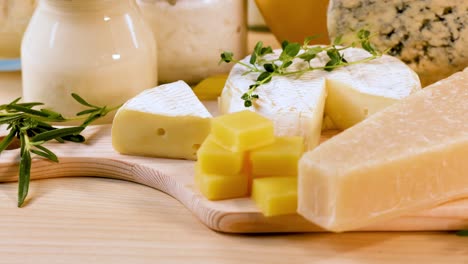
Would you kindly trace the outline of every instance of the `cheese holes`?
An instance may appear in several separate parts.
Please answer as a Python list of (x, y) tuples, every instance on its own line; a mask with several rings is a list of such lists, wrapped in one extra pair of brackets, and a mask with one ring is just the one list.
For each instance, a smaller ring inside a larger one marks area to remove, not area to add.
[(369, 115), (369, 111), (366, 107), (363, 111), (363, 114), (367, 117)]
[(193, 144), (192, 147), (193, 152), (194, 150), (193, 155), (194, 156), (196, 157), (197, 155), (197, 153), (199, 149), (201, 146), (201, 144)]
[(158, 128), (156, 132), (158, 136), (164, 136), (166, 134), (166, 130), (162, 128)]

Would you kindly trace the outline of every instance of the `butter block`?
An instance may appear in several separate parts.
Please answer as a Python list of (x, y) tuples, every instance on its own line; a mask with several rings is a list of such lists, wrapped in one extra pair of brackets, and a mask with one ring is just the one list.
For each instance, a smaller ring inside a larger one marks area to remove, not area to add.
[(273, 124), (270, 120), (256, 113), (247, 110), (224, 115), (217, 117), (212, 120), (212, 124), (211, 133), (213, 141), (230, 151), (235, 152), (247, 151), (273, 143), (275, 138)]
[(307, 219), (330, 231), (348, 231), (412, 213), (416, 211), (434, 207), (444, 202), (468, 196), (468, 69), (430, 86), (419, 92), (375, 114), (322, 144), (314, 150), (305, 154), (299, 162), (298, 212)]
[(282, 176), (291, 176), (296, 177), (298, 172), (298, 162), (304, 151), (303, 137), (277, 137), (274, 143), (270, 145), (251, 151), (249, 156), (251, 171), (253, 177)]
[(203, 172), (210, 173), (226, 175), (235, 175), (241, 173), (243, 167), (245, 152), (234, 152), (227, 150), (219, 145), (213, 141), (212, 136), (209, 136), (205, 141), (200, 148), (197, 153), (198, 159), (198, 165)]
[(236, 175), (232, 175), (210, 174), (202, 172), (198, 167), (196, 170), (195, 181), (200, 191), (207, 199), (212, 200), (218, 200), (238, 198), (244, 197), (248, 196), (249, 184), (249, 177), (245, 174), (241, 173)]
[(195, 95), (190, 87), (182, 81), (163, 85), (144, 91), (124, 104), (115, 115), (112, 127), (112, 144), (115, 150), (123, 154), (186, 159), (195, 160), (197, 150), (209, 134), (211, 127), (211, 115)]
[(266, 217), (291, 214), (295, 214), (297, 210), (297, 177), (270, 177), (268, 178), (258, 178), (253, 180), (252, 194), (252, 198), (255, 202), (257, 206)]

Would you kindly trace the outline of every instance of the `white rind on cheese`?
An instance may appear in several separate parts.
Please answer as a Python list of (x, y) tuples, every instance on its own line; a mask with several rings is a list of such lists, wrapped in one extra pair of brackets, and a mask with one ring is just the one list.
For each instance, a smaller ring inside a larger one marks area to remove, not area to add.
[(211, 126), (211, 115), (195, 95), (190, 87), (182, 81), (174, 82), (146, 90), (128, 101), (120, 108), (115, 116), (112, 128), (112, 140), (114, 149), (123, 154), (188, 159), (195, 160), (198, 148), (208, 136)]
[(466, 50), (468, 43), (468, 0), (412, 0), (408, 1), (394, 0), (330, 0), (328, 14), (328, 31), (332, 39), (341, 35), (345, 41), (351, 42), (352, 36), (362, 28), (366, 28), (376, 35), (372, 40), (378, 48), (385, 49), (390, 48), (390, 54), (401, 59), (418, 73), (424, 86), (446, 77), (468, 66), (468, 54)]
[[(375, 113), (421, 89), (420, 81), (416, 73), (399, 60), (390, 56), (382, 56), (381, 58), (364, 63), (344, 67), (331, 72), (327, 77), (328, 96), (325, 111), (326, 115), (329, 116), (336, 128), (341, 129), (346, 129), (354, 125)], [(344, 51), (345, 58), (349, 58), (350, 62), (364, 59), (370, 56), (368, 53), (360, 49), (349, 49)]]
[(243, 76), (245, 68), (235, 66), (232, 71), (224, 89), (221, 98), (220, 108), (222, 113), (229, 113), (247, 110), (256, 111), (274, 122), (275, 133), (279, 136), (295, 135), (304, 137), (307, 147), (312, 148), (317, 145), (320, 135), (325, 100), (326, 96), (325, 81), (321, 72), (305, 75), (298, 79), (293, 79), (285, 77), (277, 77), (270, 83), (264, 85), (255, 91), (259, 95), (260, 99), (256, 100), (254, 106), (249, 108), (245, 108), (244, 101), (240, 98), (247, 90), (253, 79), (255, 74)]
[[(328, 129), (332, 123), (336, 128), (345, 129), (361, 121), (381, 109), (421, 89), (418, 77), (412, 70), (399, 60), (388, 55), (366, 63), (340, 68), (330, 72), (319, 70), (308, 72), (300, 76), (274, 76), (272, 81), (257, 88), (256, 92), (260, 97), (251, 108), (244, 108), (244, 102), (241, 97), (255, 81), (259, 74), (253, 73), (243, 75), (248, 70), (243, 66), (238, 64), (233, 67), (219, 101), (221, 113), (229, 113), (241, 111), (246, 109), (257, 112), (274, 121), (275, 133), (280, 136), (304, 136), (306, 148), (311, 149), (318, 144), (323, 114), (327, 115)], [(351, 48), (343, 53), (350, 62), (369, 57), (369, 53), (361, 49)], [(325, 53), (321, 54), (310, 62), (313, 67), (321, 67), (325, 65), (328, 59)], [(295, 71), (308, 66), (302, 60), (296, 60), (288, 71)], [(281, 50), (274, 50), (275, 54), (268, 55), (266, 59), (278, 56)], [(250, 56), (242, 60), (248, 64)]]
[(468, 68), (415, 94), (387, 108), (322, 144), (314, 150), (305, 154), (300, 160), (299, 173), (298, 212), (309, 220), (331, 231), (348, 231), (427, 208), (434, 207), (441, 203), (468, 195), (468, 117)]
[[(406, 97), (412, 93), (420, 90), (420, 82), (417, 74), (398, 59), (393, 57), (384, 55), (380, 58), (363, 63), (343, 67), (333, 71), (327, 76), (328, 80), (338, 81), (348, 85), (358, 92), (365, 94), (400, 100)], [(351, 48), (343, 51), (344, 56), (351, 62), (361, 60), (368, 58), (371, 54), (361, 49)]]
[(135, 97), (126, 102), (121, 109), (131, 110), (154, 114), (157, 114), (169, 116), (194, 116), (202, 118), (211, 118), (212, 116), (201, 102), (197, 98), (190, 87), (183, 81), (178, 81), (168, 84), (164, 84), (152, 89), (145, 90)]

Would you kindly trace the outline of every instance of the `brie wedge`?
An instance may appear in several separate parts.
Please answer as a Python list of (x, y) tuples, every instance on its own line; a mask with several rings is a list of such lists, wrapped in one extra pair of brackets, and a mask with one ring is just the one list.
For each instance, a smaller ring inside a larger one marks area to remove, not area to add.
[(182, 81), (163, 85), (144, 91), (124, 104), (117, 112), (112, 127), (112, 141), (114, 149), (123, 154), (176, 158), (195, 160), (197, 151), (210, 132), (211, 115), (195, 95), (190, 87)]
[[(279, 136), (303, 136), (306, 149), (313, 149), (318, 143), (322, 126), (323, 115), (325, 114), (330, 121), (326, 128), (331, 128), (329, 124), (334, 124), (335, 128), (345, 129), (363, 120), (374, 113), (421, 89), (418, 77), (410, 68), (396, 58), (384, 55), (380, 58), (371, 61), (337, 69), (331, 72), (319, 70), (308, 72), (300, 76), (274, 76), (272, 81), (257, 88), (256, 92), (260, 97), (249, 110), (257, 112), (271, 119), (275, 126), (275, 133)], [(245, 110), (244, 102), (241, 97), (255, 81), (258, 75), (254, 73), (244, 74), (247, 70), (244, 66), (238, 64), (233, 67), (220, 98), (220, 110), (223, 114)], [(344, 51), (345, 58), (349, 61), (355, 61), (371, 56), (365, 50), (355, 48), (351, 48)], [(310, 62), (313, 67), (320, 67), (325, 65), (327, 61), (327, 55), (322, 53)], [(295, 71), (309, 66), (301, 60), (295, 60), (289, 71)], [(281, 50), (276, 50), (270, 57), (279, 56)], [(251, 57), (246, 57), (243, 62), (248, 63)]]

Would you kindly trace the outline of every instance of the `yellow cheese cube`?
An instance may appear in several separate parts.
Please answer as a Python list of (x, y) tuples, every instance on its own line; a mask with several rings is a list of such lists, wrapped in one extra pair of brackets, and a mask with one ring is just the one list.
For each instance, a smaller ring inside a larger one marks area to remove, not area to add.
[(201, 146), (197, 153), (198, 161), (198, 165), (201, 170), (206, 173), (213, 174), (232, 175), (239, 174), (242, 170), (244, 159), (244, 152), (232, 152), (225, 149), (217, 144), (212, 140), (212, 136), (209, 136), (204, 142)]
[(265, 216), (268, 217), (280, 215), (295, 214), (297, 210), (297, 177), (270, 177), (268, 178), (258, 178), (253, 180), (252, 194), (252, 198)]
[(210, 174), (204, 173), (198, 167), (196, 170), (195, 180), (196, 184), (201, 192), (207, 199), (212, 200), (219, 200), (226, 199), (239, 198), (248, 196), (248, 190), (249, 186), (248, 181), (249, 181), (248, 176), (244, 174), (232, 175)]
[(274, 142), (274, 130), (272, 121), (254, 112), (248, 110), (220, 116), (213, 119), (212, 122), (211, 135), (213, 135), (213, 140), (220, 145), (231, 151), (237, 152), (250, 150), (270, 144)]
[(278, 176), (297, 176), (298, 170), (298, 162), (303, 153), (304, 149), (303, 138), (295, 136), (296, 137), (278, 137), (273, 144), (251, 151), (249, 159), (250, 161), (251, 170), (253, 177)]

